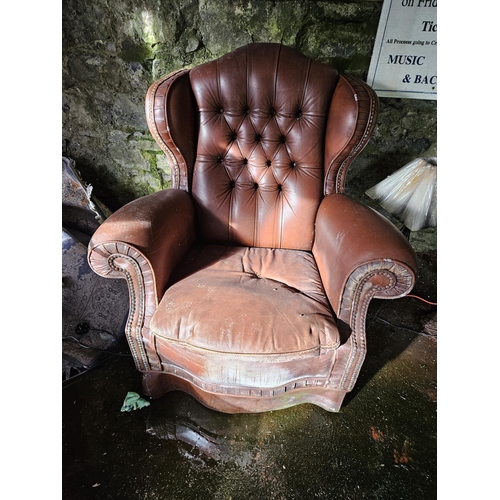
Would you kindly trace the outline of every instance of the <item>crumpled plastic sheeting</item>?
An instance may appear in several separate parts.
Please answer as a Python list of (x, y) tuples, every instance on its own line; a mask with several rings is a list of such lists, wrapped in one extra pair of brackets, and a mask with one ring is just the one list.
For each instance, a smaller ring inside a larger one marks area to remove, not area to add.
[(66, 157), (62, 157), (62, 191), (63, 219), (66, 217), (71, 222), (76, 222), (81, 223), (81, 221), (72, 221), (75, 217), (75, 213), (89, 212), (93, 214), (94, 218), (97, 222), (90, 229), (95, 230), (112, 212), (96, 198), (92, 194), (93, 188), (91, 184), (86, 184), (81, 178), (76, 168), (76, 164), (74, 160)]
[(437, 158), (417, 158), (404, 166), (365, 192), (367, 195), (376, 201), (385, 209), (412, 231), (433, 227), (437, 227)]
[(128, 392), (122, 405), (121, 412), (123, 412), (135, 410), (150, 406), (150, 403), (139, 395), (138, 393), (134, 392)]

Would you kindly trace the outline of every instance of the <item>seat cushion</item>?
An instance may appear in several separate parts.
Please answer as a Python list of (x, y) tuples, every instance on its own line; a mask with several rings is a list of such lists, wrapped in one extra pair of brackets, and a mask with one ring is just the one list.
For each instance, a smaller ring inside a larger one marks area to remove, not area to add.
[(237, 247), (210, 245), (195, 249), (184, 262), (175, 279), (175, 283), (166, 291), (149, 325), (156, 338), (158, 351), (164, 365), (174, 365), (207, 382), (259, 387), (274, 387), (302, 377), (327, 377), (340, 339), (334, 315), (326, 298), (313, 255), (308, 252), (279, 249)]

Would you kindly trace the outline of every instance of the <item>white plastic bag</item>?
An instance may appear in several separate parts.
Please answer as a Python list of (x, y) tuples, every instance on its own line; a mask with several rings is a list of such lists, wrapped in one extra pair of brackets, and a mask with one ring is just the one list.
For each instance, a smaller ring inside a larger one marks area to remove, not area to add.
[(385, 209), (412, 231), (433, 227), (437, 226), (437, 158), (417, 158), (404, 166), (365, 192), (367, 195), (376, 201)]

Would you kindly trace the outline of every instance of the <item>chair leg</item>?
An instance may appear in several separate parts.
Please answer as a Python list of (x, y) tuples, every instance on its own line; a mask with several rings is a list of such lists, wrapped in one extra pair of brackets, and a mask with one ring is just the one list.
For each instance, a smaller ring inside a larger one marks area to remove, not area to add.
[(168, 392), (172, 390), (171, 385), (169, 382), (169, 378), (165, 376), (165, 374), (161, 372), (143, 372), (142, 375), (142, 389), (144, 394), (154, 399), (158, 398), (162, 396)]

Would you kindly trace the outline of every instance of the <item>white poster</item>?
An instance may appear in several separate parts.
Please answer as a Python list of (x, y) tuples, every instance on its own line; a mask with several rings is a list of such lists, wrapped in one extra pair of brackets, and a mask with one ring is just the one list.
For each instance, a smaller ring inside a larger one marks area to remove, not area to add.
[(368, 75), (367, 82), (376, 92), (380, 97), (392, 97), (437, 100), (437, 0), (384, 0), (382, 11)]

